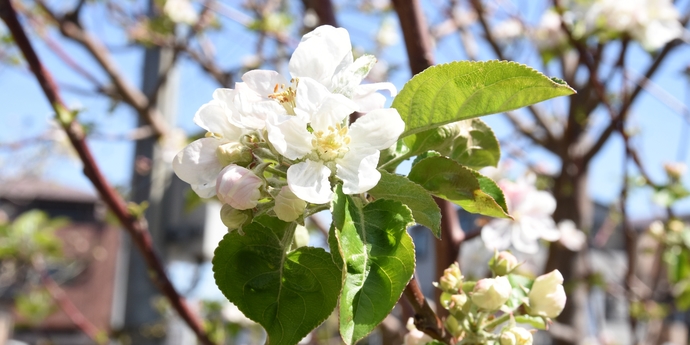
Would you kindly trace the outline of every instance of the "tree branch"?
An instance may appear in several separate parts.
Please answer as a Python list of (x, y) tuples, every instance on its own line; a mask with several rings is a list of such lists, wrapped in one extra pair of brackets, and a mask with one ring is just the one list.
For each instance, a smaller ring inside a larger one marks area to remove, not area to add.
[(155, 251), (152, 240), (145, 221), (134, 217), (128, 210), (125, 202), (108, 183), (94, 159), (89, 148), (86, 143), (83, 129), (79, 123), (72, 118), (71, 114), (60, 96), (58, 89), (51, 76), (40, 61), (17, 17), (16, 13), (10, 0), (0, 0), (0, 16), (6, 24), (12, 35), (16, 44), (23, 54), (31, 70), (37, 79), (46, 97), (56, 113), (57, 117), (84, 165), (84, 173), (91, 181), (103, 199), (132, 237), (133, 241), (143, 256), (152, 273), (151, 278), (154, 283), (168, 299), (173, 307), (195, 333), (201, 343), (208, 345), (214, 344), (204, 331), (201, 323), (188, 307), (184, 299), (175, 289), (172, 283), (167, 276), (163, 265)]

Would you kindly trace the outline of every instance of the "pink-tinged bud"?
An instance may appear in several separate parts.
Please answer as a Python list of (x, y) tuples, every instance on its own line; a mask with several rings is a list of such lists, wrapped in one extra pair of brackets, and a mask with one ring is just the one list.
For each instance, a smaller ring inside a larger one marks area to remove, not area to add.
[(508, 274), (512, 272), (518, 265), (517, 259), (514, 255), (507, 251), (502, 251), (495, 254), (493, 258), (490, 260), (489, 265), (492, 271), (498, 276), (503, 276)]
[(500, 345), (532, 345), (533, 341), (532, 333), (525, 329), (520, 327), (513, 327), (506, 330), (501, 334), (500, 339)]
[(476, 284), (472, 293), (471, 297), (474, 304), (483, 309), (490, 310), (497, 310), (508, 300), (512, 292), (512, 288), (507, 277), (501, 276), (503, 277), (481, 279)]
[(457, 263), (453, 263), (449, 268), (445, 269), (442, 277), (441, 277), (437, 286), (445, 292), (452, 294), (457, 294), (458, 290), (462, 288), (462, 281), (463, 277)]
[(298, 197), (286, 186), (283, 186), (275, 199), (274, 211), (279, 219), (286, 222), (294, 221), (304, 214), (307, 203)]
[(565, 306), (566, 300), (566, 294), (563, 287), (563, 277), (557, 269), (547, 274), (537, 277), (528, 295), (529, 301), (529, 314), (535, 316), (539, 316), (551, 318), (555, 318), (561, 313)]
[(260, 188), (263, 184), (263, 181), (251, 171), (245, 168), (235, 165), (229, 165), (222, 170), (218, 176), (216, 186), (217, 197), (222, 203), (227, 204), (238, 210), (243, 210), (255, 208), (261, 196)]

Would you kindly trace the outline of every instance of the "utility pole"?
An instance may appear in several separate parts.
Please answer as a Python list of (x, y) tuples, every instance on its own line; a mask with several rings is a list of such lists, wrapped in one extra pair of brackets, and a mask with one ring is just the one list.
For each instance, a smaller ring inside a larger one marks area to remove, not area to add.
[[(127, 266), (126, 294), (121, 328), (129, 338), (131, 344), (144, 345), (165, 345), (168, 325), (164, 317), (154, 305), (157, 299), (163, 298), (150, 279), (148, 269), (142, 257), (128, 238), (125, 244), (129, 247), (127, 260), (123, 263)], [(156, 251), (164, 261), (166, 236), (163, 221), (164, 214), (163, 199), (172, 177), (171, 165), (163, 159), (163, 153), (157, 138), (151, 137), (136, 142), (131, 192), (131, 201), (140, 204), (145, 201), (149, 203), (145, 213)], [(171, 66), (174, 62), (172, 49), (147, 48), (144, 55), (142, 91), (150, 97), (158, 85), (162, 74), (167, 71), (168, 76), (157, 92), (155, 106), (170, 128), (175, 127), (178, 80), (176, 68)], [(157, 10), (154, 1), (149, 1), (149, 16), (153, 16)], [(146, 124), (143, 119), (139, 119), (139, 127)]]

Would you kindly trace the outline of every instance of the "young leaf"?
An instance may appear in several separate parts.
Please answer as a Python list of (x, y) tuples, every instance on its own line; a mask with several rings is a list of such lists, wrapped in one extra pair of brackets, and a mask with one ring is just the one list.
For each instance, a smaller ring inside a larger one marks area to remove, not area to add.
[(237, 231), (226, 234), (214, 253), (213, 264), (214, 277), (218, 286), (225, 296), (233, 303), (250, 319), (262, 325), (268, 334), (267, 344), (294, 345), (325, 320), (335, 308), (342, 281), (341, 271), (333, 262), (329, 253), (320, 248), (302, 247), (290, 252), (285, 252), (292, 241), (296, 223), (287, 223), (264, 215), (242, 229), (246, 234), (240, 235)]
[(503, 195), (493, 181), (468, 168), (464, 167), (458, 163), (448, 158), (438, 156), (424, 159), (413, 166), (408, 176), (410, 180), (419, 184), (433, 194), (457, 204), (467, 211), (473, 213), (477, 213), (489, 216), (503, 218), (509, 218)]
[[(513, 62), (501, 61), (478, 62), (474, 61), (458, 61), (431, 67), (413, 77), (402, 89), (393, 102), (392, 107), (398, 110), (406, 125), (402, 138), (452, 122), (516, 109), (556, 97), (574, 94), (574, 90), (567, 85), (556, 82), (528, 66)], [(409, 147), (414, 141), (414, 137), (405, 138), (405, 142)]]
[(347, 345), (353, 344), (367, 335), (389, 314), (399, 299), (406, 285), (414, 273), (415, 260), (413, 242), (406, 229), (413, 221), (411, 211), (399, 201), (380, 199), (363, 206), (361, 201), (346, 195), (338, 188), (336, 197), (333, 202), (334, 222), (329, 240), (333, 257), (344, 259), (343, 269), (345, 274), (345, 279), (340, 299), (340, 334)]
[(454, 140), (452, 151), (449, 157), (463, 165), (474, 169), (478, 169), (490, 166), (496, 167), (500, 159), (500, 145), (495, 135), (489, 126), (479, 119), (472, 119), (459, 122), (464, 126), (459, 136)]
[(387, 199), (399, 201), (408, 206), (411, 210), (416, 222), (429, 228), (436, 237), (440, 239), (441, 233), (441, 215), (440, 210), (432, 197), (424, 188), (401, 175), (393, 174), (381, 170), (381, 178), (377, 186), (367, 192), (377, 199)]

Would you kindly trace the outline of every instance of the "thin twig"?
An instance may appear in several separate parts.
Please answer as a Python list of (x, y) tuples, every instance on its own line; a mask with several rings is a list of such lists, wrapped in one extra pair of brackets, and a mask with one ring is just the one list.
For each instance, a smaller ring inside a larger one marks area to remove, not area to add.
[(203, 330), (202, 324), (195, 314), (189, 309), (183, 297), (179, 295), (166, 273), (163, 265), (155, 251), (150, 233), (144, 220), (134, 217), (128, 210), (125, 202), (106, 180), (95, 161), (89, 148), (86, 143), (83, 129), (79, 123), (73, 119), (69, 119), (69, 112), (59, 93), (51, 75), (40, 61), (19, 20), (10, 0), (0, 0), (0, 15), (10, 31), (16, 44), (23, 54), (31, 70), (37, 79), (44, 93), (55, 112), (76, 151), (84, 164), (84, 173), (91, 181), (103, 199), (132, 237), (133, 241), (144, 257), (146, 262), (152, 273), (151, 278), (154, 283), (169, 300), (173, 307), (197, 336), (200, 342), (207, 345), (214, 344)]

